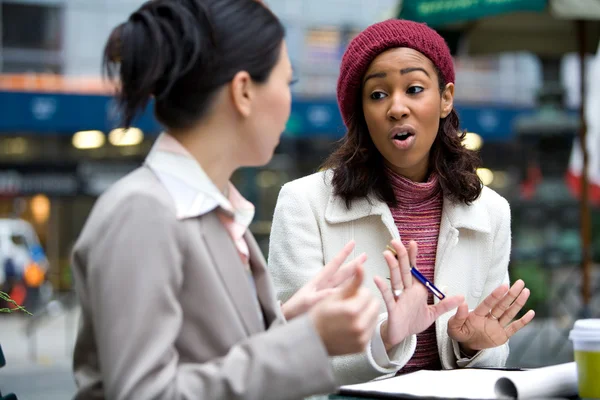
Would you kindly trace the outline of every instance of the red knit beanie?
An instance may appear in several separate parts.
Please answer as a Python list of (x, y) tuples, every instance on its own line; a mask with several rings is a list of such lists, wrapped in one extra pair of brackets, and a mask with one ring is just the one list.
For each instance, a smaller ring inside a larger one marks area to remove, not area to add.
[(363, 77), (372, 61), (380, 54), (388, 49), (402, 47), (412, 48), (429, 58), (438, 69), (447, 83), (454, 83), (455, 77), (453, 62), (449, 49), (443, 38), (434, 30), (423, 24), (407, 20), (391, 19), (370, 26), (355, 37), (350, 43), (342, 58), (337, 87), (337, 94), (338, 102), (344, 123), (348, 128), (351, 118), (356, 111), (357, 99), (360, 94)]

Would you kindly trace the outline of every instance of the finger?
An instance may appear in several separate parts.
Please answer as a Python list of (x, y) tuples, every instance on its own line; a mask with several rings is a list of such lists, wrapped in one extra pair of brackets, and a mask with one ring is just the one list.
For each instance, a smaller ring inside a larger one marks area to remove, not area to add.
[(391, 251), (387, 250), (383, 253), (385, 259), (387, 263), (390, 274), (390, 278), (391, 284), (393, 290), (400, 289), (404, 288), (400, 271), (398, 261)]
[(465, 300), (464, 297), (459, 295), (459, 296), (446, 297), (445, 299), (436, 304), (431, 306), (434, 312), (435, 319), (439, 318), (442, 315), (456, 308), (460, 305), (464, 303)]
[(375, 323), (378, 318), (380, 310), (380, 305), (379, 301), (372, 296), (369, 296), (369, 300), (363, 309), (358, 320), (359, 324), (365, 324), (361, 326), (369, 326), (374, 323)]
[(411, 266), (417, 266), (417, 262), (418, 246), (416, 241), (412, 240), (409, 243), (408, 247), (408, 251), (409, 261)]
[(339, 269), (325, 282), (316, 288), (333, 287), (338, 287), (352, 277), (355, 273), (357, 267), (364, 264), (367, 259), (366, 253), (363, 253), (358, 257), (343, 266)]
[(339, 253), (335, 255), (331, 261), (325, 265), (325, 266), (317, 275), (313, 280), (316, 286), (320, 283), (328, 280), (339, 268), (345, 261), (354, 249), (355, 245), (355, 241), (350, 241), (345, 245)]
[(371, 338), (376, 327), (379, 314), (380, 310), (380, 304), (376, 299), (372, 299), (372, 300), (366, 309), (361, 315), (362, 320), (358, 323), (365, 324), (360, 326), (365, 326), (365, 335), (366, 335), (363, 339), (364, 342), (368, 342)]
[(352, 298), (347, 299), (345, 302), (344, 307), (346, 307), (346, 311), (353, 315), (357, 316), (362, 314), (374, 297), (367, 288), (361, 287)]
[(513, 335), (532, 321), (535, 316), (535, 312), (533, 310), (529, 310), (525, 315), (518, 320), (510, 324), (505, 330), (508, 337), (509, 338), (513, 336)]
[(413, 279), (410, 270), (411, 269), (410, 264), (408, 253), (405, 247), (400, 240), (392, 240), (392, 245), (396, 251), (399, 266), (400, 270), (400, 274), (402, 278), (402, 284), (405, 289), (410, 289), (412, 286), (412, 281)]
[(469, 314), (468, 304), (464, 302), (459, 305), (456, 314), (449, 319), (448, 324), (448, 329), (451, 330), (460, 331), (462, 326), (463, 326), (467, 319)]
[(506, 327), (525, 305), (527, 301), (530, 296), (530, 290), (526, 287), (519, 295), (513, 304), (509, 308), (502, 316), (499, 320), (500, 326)]
[(482, 303), (477, 306), (473, 312), (476, 315), (480, 317), (486, 317), (489, 313), (502, 299), (508, 290), (508, 286), (504, 284), (494, 290), (490, 295), (486, 297)]
[(361, 265), (356, 268), (355, 276), (343, 286), (340, 292), (340, 296), (343, 298), (349, 298), (355, 296), (362, 284), (364, 276), (364, 271)]
[(309, 298), (309, 305), (312, 306), (316, 304), (322, 300), (339, 292), (341, 290), (338, 288), (327, 288), (329, 289), (324, 289), (317, 292), (314, 292)]
[(389, 313), (394, 307), (396, 303), (396, 300), (391, 289), (387, 283), (383, 279), (378, 276), (374, 276), (374, 281), (380, 292), (381, 292), (384, 303)]
[(500, 319), (508, 309), (521, 293), (525, 287), (524, 281), (519, 279), (519, 280), (515, 282), (508, 292), (502, 299), (491, 311), (494, 316)]

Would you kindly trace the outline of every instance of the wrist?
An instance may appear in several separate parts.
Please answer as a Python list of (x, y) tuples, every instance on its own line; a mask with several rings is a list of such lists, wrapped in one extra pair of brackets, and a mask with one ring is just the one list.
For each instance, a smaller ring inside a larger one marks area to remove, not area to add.
[(388, 337), (388, 321), (386, 320), (381, 324), (380, 331), (380, 335), (385, 348), (385, 351), (388, 352), (395, 346), (389, 342)]
[(477, 354), (479, 350), (471, 348), (468, 344), (459, 342), (459, 347), (461, 354), (469, 358), (471, 358)]

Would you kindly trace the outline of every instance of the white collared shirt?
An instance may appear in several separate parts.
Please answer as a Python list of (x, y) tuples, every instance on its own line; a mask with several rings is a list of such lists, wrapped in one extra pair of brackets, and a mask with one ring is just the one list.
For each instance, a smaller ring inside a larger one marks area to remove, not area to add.
[(220, 207), (219, 217), (234, 243), (247, 270), (255, 297), (260, 318), (264, 321), (257, 295), (253, 277), (249, 267), (249, 250), (244, 236), (254, 216), (255, 209), (253, 205), (242, 197), (234, 186), (229, 182), (229, 194), (228, 198), (223, 195), (202, 168), (198, 161), (172, 136), (163, 132), (156, 141), (146, 159), (145, 164), (154, 171), (173, 199), (176, 209), (176, 217), (181, 220), (201, 216)]

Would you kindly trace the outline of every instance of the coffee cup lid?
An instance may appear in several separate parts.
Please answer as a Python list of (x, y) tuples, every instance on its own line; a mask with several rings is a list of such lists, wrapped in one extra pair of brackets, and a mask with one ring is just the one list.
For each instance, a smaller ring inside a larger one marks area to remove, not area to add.
[(600, 341), (600, 319), (583, 319), (575, 321), (574, 328), (570, 331), (569, 339), (572, 340), (595, 341)]

